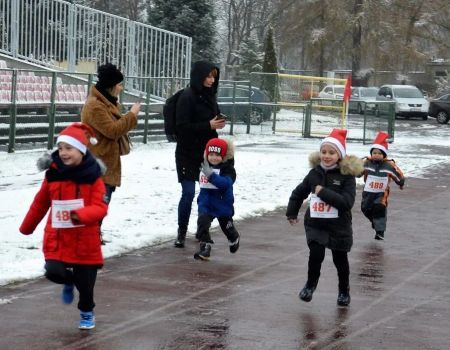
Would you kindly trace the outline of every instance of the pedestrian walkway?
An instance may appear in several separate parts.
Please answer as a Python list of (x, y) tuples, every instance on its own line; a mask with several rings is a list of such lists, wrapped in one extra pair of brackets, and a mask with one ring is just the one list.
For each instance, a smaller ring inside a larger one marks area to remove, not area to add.
[(450, 229), (450, 164), (435, 170), (424, 179), (409, 179), (404, 192), (394, 187), (390, 198), (386, 241), (376, 241), (369, 223), (359, 211), (360, 189), (354, 211), (354, 246), (350, 255), (352, 303), (348, 308), (337, 308), (337, 275), (328, 250), (326, 255), (319, 284), (312, 301), (306, 304), (298, 299), (298, 293), (306, 279), (308, 253), (302, 223), (292, 228), (286, 221), (283, 209), (236, 224), (241, 235), (241, 249), (234, 255), (229, 253), (225, 238), (221, 232), (214, 232), (215, 243), (209, 263), (192, 259), (198, 243), (190, 236), (185, 249), (175, 249), (170, 242), (140, 250), (108, 260), (99, 275), (96, 290), (96, 310), (97, 328), (92, 331), (79, 331), (76, 303), (69, 306), (60, 304), (60, 287), (42, 279), (0, 288), (0, 349), (97, 349), (314, 349), (448, 349), (450, 345), (449, 319), (450, 311)]

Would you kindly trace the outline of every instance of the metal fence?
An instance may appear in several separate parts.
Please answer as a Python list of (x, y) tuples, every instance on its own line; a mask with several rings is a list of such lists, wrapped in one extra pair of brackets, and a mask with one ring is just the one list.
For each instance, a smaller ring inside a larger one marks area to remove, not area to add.
[[(346, 124), (342, 126), (341, 107), (341, 100), (311, 99), (300, 103), (275, 100), (270, 99), (264, 90), (252, 85), (250, 81), (221, 81), (219, 85), (218, 100), (221, 112), (228, 116), (225, 129), (219, 131), (222, 135), (247, 133), (272, 134), (297, 133), (304, 137), (324, 137), (333, 127), (345, 127), (349, 129), (351, 139), (370, 142), (378, 130), (388, 131), (393, 142), (395, 117), (394, 103), (380, 102), (367, 105), (363, 108), (363, 114), (352, 114), (347, 117)], [(60, 71), (0, 69), (0, 150), (11, 152), (23, 149), (53, 149), (57, 133), (69, 124), (80, 120), (79, 114), (88, 94), (91, 85), (96, 82), (96, 74), (76, 73), (68, 74)], [(134, 103), (138, 101), (142, 104), (137, 127), (129, 133), (133, 141), (146, 143), (150, 140), (165, 140), (162, 113), (162, 109), (165, 99), (188, 84), (188, 78), (142, 77), (125, 77), (125, 87), (129, 80), (136, 81), (145, 88), (143, 92), (130, 87), (123, 90), (120, 100), (124, 112)], [(160, 99), (154, 96), (156, 89), (162, 93)]]
[[(34, 63), (71, 72), (95, 72), (97, 64), (111, 62), (119, 66), (127, 76), (146, 77), (179, 77), (188, 78), (190, 69), (192, 41), (190, 37), (171, 32), (61, 0), (0, 0), (0, 52)], [(139, 81), (131, 79), (128, 83), (139, 89)]]

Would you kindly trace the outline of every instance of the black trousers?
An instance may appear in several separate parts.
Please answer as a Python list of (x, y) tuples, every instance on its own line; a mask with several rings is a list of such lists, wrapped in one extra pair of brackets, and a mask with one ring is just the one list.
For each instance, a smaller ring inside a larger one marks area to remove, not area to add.
[[(213, 243), (209, 231), (211, 224), (215, 217), (208, 214), (199, 214), (197, 222), (197, 231), (196, 236), (200, 242)], [(239, 236), (238, 232), (235, 227), (233, 221), (232, 217), (217, 217), (218, 221), (222, 231), (230, 242), (234, 242)]]
[(58, 284), (74, 284), (79, 292), (78, 310), (85, 312), (91, 311), (95, 308), (94, 297), (94, 290), (97, 274), (98, 266), (88, 265), (83, 265), (67, 264), (63, 262), (55, 260), (46, 260), (45, 267), (46, 272), (45, 277), (51, 281)]
[[(310, 251), (309, 259), (308, 264), (308, 279), (307, 284), (310, 286), (316, 286), (318, 282), (320, 276), (321, 266), (325, 256), (325, 246), (313, 241), (308, 244)], [(349, 287), (349, 265), (347, 252), (343, 251), (332, 250), (332, 255), (334, 264), (337, 270), (339, 282), (339, 291), (347, 291)]]

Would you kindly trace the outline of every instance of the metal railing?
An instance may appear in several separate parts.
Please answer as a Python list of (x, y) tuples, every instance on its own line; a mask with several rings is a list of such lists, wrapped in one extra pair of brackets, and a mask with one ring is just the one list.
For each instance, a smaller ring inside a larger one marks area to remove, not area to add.
[[(140, 76), (165, 77), (169, 76), (188, 77), (191, 63), (192, 39), (189, 37), (82, 6), (59, 0), (0, 0), (0, 52), (35, 63), (72, 72), (95, 72), (97, 64), (108, 62), (118, 65), (127, 76)], [(134, 86), (138, 83), (130, 81)]]

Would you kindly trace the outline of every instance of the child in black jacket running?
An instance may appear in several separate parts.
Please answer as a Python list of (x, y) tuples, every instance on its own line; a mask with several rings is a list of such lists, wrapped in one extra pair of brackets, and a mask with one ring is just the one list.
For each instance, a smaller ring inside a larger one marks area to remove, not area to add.
[(355, 202), (356, 184), (355, 177), (363, 172), (362, 160), (354, 156), (347, 156), (345, 143), (347, 130), (343, 129), (334, 129), (321, 143), (319, 152), (312, 153), (309, 158), (312, 168), (302, 182), (295, 188), (290, 197), (286, 214), (287, 218), (291, 225), (298, 222), (297, 216), (303, 201), (310, 196), (309, 206), (304, 217), (304, 223), (307, 241), (310, 252), (308, 266), (308, 276), (306, 284), (299, 294), (300, 299), (306, 302), (310, 301), (319, 281), (321, 266), (325, 256), (325, 248), (331, 249), (334, 263), (337, 269), (339, 281), (337, 305), (346, 306), (350, 304), (349, 281), (349, 266), (347, 254), (352, 247), (353, 239), (351, 210)]

